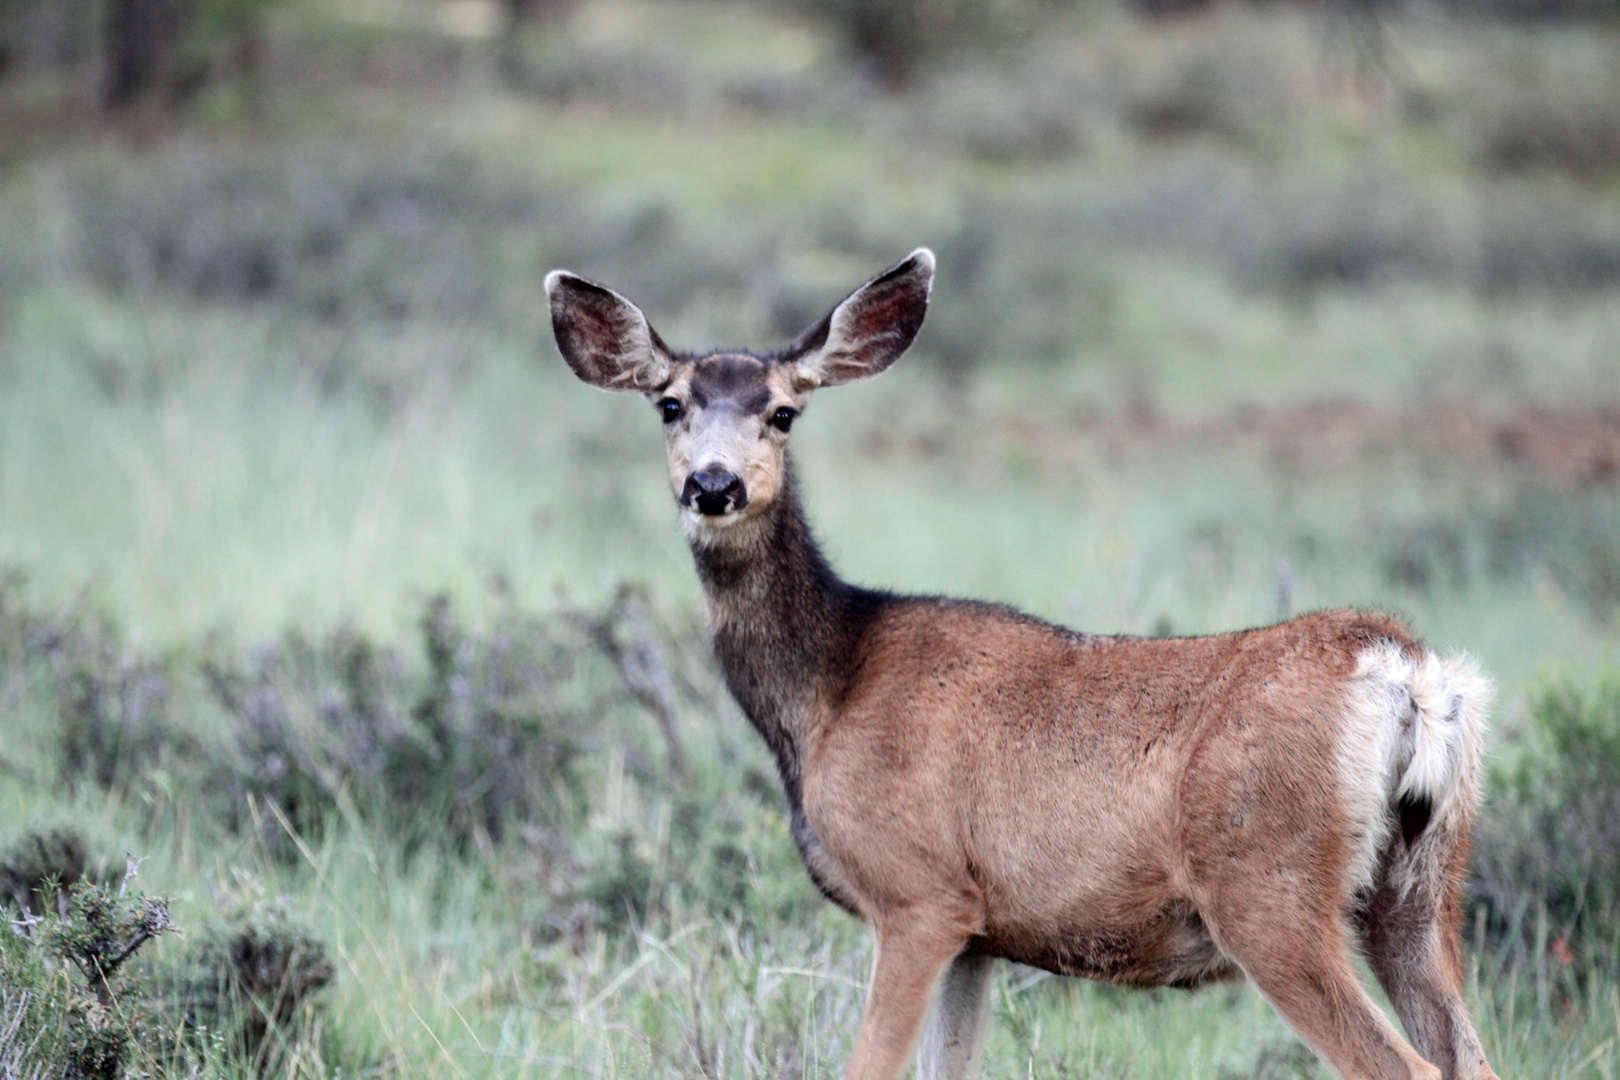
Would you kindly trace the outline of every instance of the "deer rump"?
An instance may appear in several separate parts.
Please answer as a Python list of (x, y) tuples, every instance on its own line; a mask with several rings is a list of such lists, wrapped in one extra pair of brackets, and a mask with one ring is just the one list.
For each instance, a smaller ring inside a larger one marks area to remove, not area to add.
[(1338, 922), (1378, 883), (1442, 890), (1471, 824), (1488, 686), (1468, 662), (1437, 659), (1387, 616), (1340, 611), (1306, 616), (1281, 625), (1199, 638), (1143, 639), (1080, 635), (990, 604), (889, 598), (861, 633), (858, 661), (800, 763), (780, 761), (810, 875), (832, 899), (858, 913), (903, 909), (925, 896), (978, 912), (971, 930), (975, 950), (1060, 973), (1138, 986), (1193, 986), (1237, 973), (1204, 913), (1248, 900), (1261, 908), (1280, 898)]

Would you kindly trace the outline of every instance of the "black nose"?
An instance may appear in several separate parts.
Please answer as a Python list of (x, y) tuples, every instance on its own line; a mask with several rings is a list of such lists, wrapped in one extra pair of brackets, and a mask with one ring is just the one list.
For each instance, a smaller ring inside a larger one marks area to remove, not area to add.
[(746, 494), (740, 479), (725, 470), (706, 470), (692, 473), (684, 483), (681, 501), (686, 505), (695, 505), (700, 513), (707, 516), (719, 516), (731, 509), (740, 510), (747, 504)]

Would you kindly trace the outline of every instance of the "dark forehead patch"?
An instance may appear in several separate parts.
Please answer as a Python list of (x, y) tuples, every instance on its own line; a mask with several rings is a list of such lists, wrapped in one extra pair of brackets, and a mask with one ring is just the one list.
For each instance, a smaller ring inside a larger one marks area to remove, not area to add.
[(747, 355), (721, 353), (697, 360), (691, 379), (691, 389), (694, 400), (701, 408), (725, 401), (745, 411), (752, 412), (762, 411), (770, 402), (771, 390), (767, 380), (768, 366), (763, 360)]

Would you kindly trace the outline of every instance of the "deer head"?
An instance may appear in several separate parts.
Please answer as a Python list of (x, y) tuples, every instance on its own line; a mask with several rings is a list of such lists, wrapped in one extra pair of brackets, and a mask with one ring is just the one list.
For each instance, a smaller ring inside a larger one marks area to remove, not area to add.
[(862, 380), (885, 370), (910, 346), (923, 322), (934, 269), (933, 253), (923, 247), (860, 287), (783, 349), (769, 354), (723, 351), (700, 354), (676, 353), (663, 342), (639, 308), (619, 294), (566, 271), (552, 271), (545, 282), (556, 341), (563, 358), (580, 379), (601, 389), (639, 392), (655, 405), (665, 427), (670, 482), (689, 536), (697, 539), (765, 512), (777, 496), (784, 478), (789, 431), (815, 389)]

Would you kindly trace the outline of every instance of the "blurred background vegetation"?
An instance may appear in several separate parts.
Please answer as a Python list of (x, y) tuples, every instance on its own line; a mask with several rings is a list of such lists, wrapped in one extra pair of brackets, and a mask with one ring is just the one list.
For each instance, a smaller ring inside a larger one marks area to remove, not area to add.
[[(711, 671), (694, 580), (665, 487), (657, 421), (638, 401), (591, 393), (555, 359), (539, 283), (557, 265), (609, 282), (641, 304), (676, 346), (773, 345), (918, 243), (940, 257), (934, 306), (914, 353), (881, 380), (821, 397), (794, 437), (813, 520), (846, 576), (881, 586), (999, 599), (1088, 631), (1161, 634), (1219, 631), (1335, 604), (1396, 609), (1436, 647), (1472, 651), (1499, 677), (1500, 698), (1467, 920), (1470, 995), (1492, 1060), (1504, 1077), (1620, 1076), (1620, 6), (1609, 0), (1251, 3), (1185, 0), (0, 0), (0, 909), (0, 1076), (836, 1076), (852, 1036), (870, 949), (857, 925), (821, 902), (797, 865), (770, 762)], [(1010, 967), (999, 976), (987, 1076), (1271, 1078), (1327, 1075), (1249, 989), (1121, 994)]]

